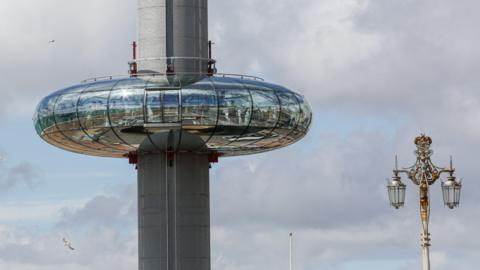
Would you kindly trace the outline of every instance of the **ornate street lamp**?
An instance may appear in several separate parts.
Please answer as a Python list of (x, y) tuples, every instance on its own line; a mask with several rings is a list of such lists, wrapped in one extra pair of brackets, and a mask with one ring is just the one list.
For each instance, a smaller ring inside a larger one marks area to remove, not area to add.
[(391, 206), (396, 208), (397, 209), (404, 206), (405, 196), (406, 186), (405, 184), (401, 182), (401, 178), (399, 176), (395, 175), (388, 184), (387, 186), (389, 198)]
[(395, 157), (395, 167), (393, 171), (394, 175), (388, 183), (387, 188), (391, 206), (397, 209), (403, 207), (405, 198), (406, 185), (401, 182), (400, 173), (404, 173), (415, 184), (419, 187), (420, 209), (423, 231), (422, 237), (423, 259), (423, 270), (430, 270), (430, 261), (429, 257), (430, 237), (428, 230), (430, 210), (429, 187), (439, 179), (441, 174), (445, 173), (449, 174), (446, 181), (442, 183), (442, 188), (444, 204), (451, 209), (459, 206), (460, 193), (462, 184), (453, 176), (455, 170), (453, 166), (452, 158), (450, 158), (450, 165), (447, 169), (435, 166), (430, 159), (433, 152), (430, 148), (433, 139), (423, 134), (415, 139), (415, 143), (417, 148), (415, 152), (417, 158), (416, 162), (413, 166), (402, 169), (398, 169), (398, 164), (397, 157)]
[(443, 197), (445, 205), (451, 209), (452, 209), (459, 206), (460, 195), (461, 187), (461, 182), (457, 182), (455, 177), (451, 176), (449, 176), (445, 182), (442, 182), (442, 185)]

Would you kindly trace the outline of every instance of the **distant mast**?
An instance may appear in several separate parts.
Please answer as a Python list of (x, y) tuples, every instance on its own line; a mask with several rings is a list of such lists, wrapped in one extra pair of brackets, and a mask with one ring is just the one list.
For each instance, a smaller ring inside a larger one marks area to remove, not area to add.
[(292, 265), (292, 251), (293, 245), (292, 247), (293, 237), (293, 233), (290, 233), (289, 236), (289, 270), (293, 270)]

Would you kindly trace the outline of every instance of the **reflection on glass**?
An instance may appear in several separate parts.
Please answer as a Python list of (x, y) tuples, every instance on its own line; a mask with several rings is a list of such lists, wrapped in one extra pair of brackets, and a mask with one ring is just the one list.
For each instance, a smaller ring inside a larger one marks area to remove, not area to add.
[(278, 120), (279, 112), (280, 108), (278, 99), (275, 94), (271, 91), (267, 91), (251, 90), (251, 93), (253, 101), (253, 108), (252, 119), (249, 127), (274, 128)]
[(35, 131), (36, 129), (37, 134), (41, 136), (43, 132), (43, 129), (41, 123), (40, 125), (39, 113), (40, 107), (40, 103), (39, 103), (36, 108), (34, 112), (33, 120)]
[(34, 117), (35, 129), (48, 142), (71, 151), (101, 156), (121, 156), (135, 150), (149, 135), (163, 132), (172, 125), (144, 126), (144, 121), (151, 123), (182, 123), (183, 135), (180, 147), (196, 151), (208, 151), (205, 145), (212, 150), (217, 150), (228, 155), (248, 154), (267, 151), (290, 144), (304, 136), (311, 123), (312, 113), (309, 105), (302, 96), (294, 93), (280, 86), (256, 81), (225, 78), (209, 77), (182, 90), (157, 88), (144, 91), (146, 82), (135, 78), (83, 84), (58, 91), (42, 100), (38, 106)]
[(77, 142), (72, 138), (59, 131), (48, 134), (47, 138), (53, 141), (57, 142), (57, 144), (62, 146), (62, 148), (72, 151), (77, 152), (90, 153), (94, 153), (98, 152), (91, 148), (89, 148)]
[(278, 98), (280, 101), (281, 108), (279, 120), (277, 125), (274, 130), (263, 139), (258, 141), (251, 145), (256, 147), (268, 149), (273, 148), (281, 147), (286, 145), (290, 143), (293, 139), (289, 136), (297, 127), (300, 116), (300, 107), (296, 98), (290, 91), (277, 91), (276, 93)]
[(161, 92), (159, 91), (146, 91), (146, 102), (147, 102), (146, 106), (147, 122), (150, 123), (159, 123), (163, 122), (163, 114), (162, 109)]
[(87, 130), (93, 128), (109, 127), (109, 124), (107, 112), (108, 97), (109, 93), (108, 91), (103, 91), (101, 92), (84, 92), (80, 97), (78, 104), (78, 116), (81, 124), (83, 128)]
[(249, 123), (252, 111), (252, 101), (250, 96), (249, 91), (243, 90), (218, 90), (219, 110), (219, 114), (218, 125), (228, 126), (233, 127), (246, 127)]
[(214, 90), (207, 90), (187, 89), (183, 89), (182, 92), (182, 118), (184, 126), (192, 126), (195, 128), (199, 128), (210, 127), (215, 125), (217, 120), (217, 112), (218, 112), (216, 95)]
[(201, 89), (186, 89), (182, 90), (182, 128), (193, 135), (198, 135), (199, 139), (195, 147), (198, 149), (204, 146), (206, 141), (209, 140), (213, 133), (217, 122), (218, 108), (216, 93), (216, 91), (212, 89), (210, 84), (202, 86), (208, 86), (211, 88)]
[(81, 92), (88, 86), (84, 84), (71, 87), (56, 92), (51, 98), (55, 103), (52, 114), (57, 125), (57, 127), (60, 131), (69, 130), (79, 130), (78, 121), (76, 113), (76, 109), (78, 100)]
[(163, 111), (163, 122), (166, 123), (175, 123), (180, 121), (179, 116), (179, 94), (178, 90), (165, 90), (167, 91), (162, 91)]
[(252, 109), (252, 101), (248, 90), (227, 89), (217, 90), (219, 108), (218, 123), (214, 135), (208, 142), (207, 146), (212, 149), (216, 149), (228, 145), (237, 140), (237, 138), (245, 132), (250, 121)]
[(306, 133), (310, 125), (312, 117), (312, 113), (311, 108), (307, 101), (305, 100), (303, 96), (296, 94), (298, 101), (299, 99), (301, 110), (301, 118), (299, 122), (299, 127), (297, 128)]
[(70, 94), (65, 94), (59, 97), (55, 107), (55, 119), (57, 123), (58, 128), (62, 131), (69, 130), (79, 130), (80, 128), (78, 124), (77, 114), (77, 102), (79, 97), (79, 93), (68, 93)]
[(51, 96), (44, 98), (39, 104), (37, 110), (37, 116), (38, 118), (36, 122), (36, 126), (40, 129), (42, 130), (39, 134), (45, 133), (47, 132), (47, 128), (51, 126), (54, 121), (50, 121), (46, 118), (50, 117), (51, 113), (49, 109), (49, 100), (53, 98)]
[(145, 89), (147, 82), (142, 79), (138, 78), (127, 78), (129, 79), (125, 79), (118, 81), (114, 84), (113, 90), (130, 89)]
[(144, 89), (122, 89), (120, 90), (115, 90), (111, 92), (109, 104), (109, 112), (112, 126), (117, 127), (122, 127), (143, 126), (144, 121), (143, 116), (143, 109)]
[(109, 91), (97, 91), (93, 92), (83, 92), (78, 102), (78, 115), (81, 126), (84, 130), (84, 132), (70, 132), (66, 135), (78, 142), (89, 147), (97, 149), (105, 149), (102, 151), (110, 151), (114, 152), (117, 150), (125, 150), (125, 147), (118, 147), (119, 139), (111, 133), (110, 123), (108, 119), (108, 111), (107, 113)]
[(291, 130), (295, 128), (298, 122), (300, 115), (300, 107), (296, 98), (292, 93), (288, 92), (278, 92), (277, 94), (280, 100), (281, 104), (281, 112), (279, 121), (278, 128)]
[(276, 125), (278, 121), (280, 109), (278, 98), (272, 90), (267, 91), (261, 90), (250, 90), (253, 102), (253, 112), (251, 121), (247, 131), (241, 136), (228, 146), (242, 147), (256, 142), (261, 139), (268, 138), (268, 136)]
[(179, 116), (179, 90), (161, 90), (157, 91), (149, 90), (145, 92), (147, 92), (147, 107), (146, 105), (147, 122), (152, 123), (176, 123), (180, 121)]
[(109, 111), (111, 122), (116, 134), (127, 144), (135, 148), (139, 146), (146, 137), (146, 132), (143, 127), (144, 123), (144, 115), (143, 108), (145, 90), (141, 89), (121, 89), (117, 90), (112, 90), (109, 102)]

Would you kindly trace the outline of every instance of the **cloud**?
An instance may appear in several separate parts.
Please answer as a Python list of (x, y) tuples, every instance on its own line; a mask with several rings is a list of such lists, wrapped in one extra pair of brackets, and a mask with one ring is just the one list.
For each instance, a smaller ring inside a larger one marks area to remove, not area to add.
[(59, 229), (68, 228), (80, 228), (94, 226), (99, 226), (109, 228), (122, 228), (132, 226), (136, 223), (137, 203), (135, 186), (132, 185), (118, 190), (114, 194), (100, 195), (96, 196), (80, 207), (75, 208), (67, 207), (60, 210), (60, 220), (57, 225)]
[(18, 185), (22, 184), (26, 186), (31, 189), (38, 185), (40, 181), (40, 172), (35, 168), (27, 161), (23, 161), (11, 167), (5, 167), (0, 159), (0, 189), (4, 192), (13, 188)]
[[(309, 140), (319, 142), (304, 149), (294, 146), (260, 158), (252, 157), (253, 161), (244, 162), (225, 160), (215, 176), (217, 181), (212, 182), (212, 205), (214, 221), (236, 226), (244, 226), (254, 219), (256, 224), (266, 223), (269, 227), (280, 224), (284, 226), (312, 228), (322, 226), (328, 227), (339, 226), (353, 222), (359, 222), (378, 213), (383, 208), (384, 193), (383, 178), (371, 179), (371, 168), (378, 166), (387, 175), (391, 162), (381, 158), (390, 152), (383, 146), (389, 141), (380, 133), (362, 133), (350, 134), (355, 140), (339, 138), (329, 135), (312, 134)], [(256, 163), (255, 171), (248, 171), (249, 162)], [(243, 191), (241, 197), (234, 196), (237, 190)], [(365, 155), (378, 157), (374, 159), (362, 159)], [(377, 200), (380, 204), (371, 204), (372, 200)], [(375, 138), (376, 144), (372, 145), (371, 138)], [(329, 206), (335, 203), (335, 209)], [(224, 218), (216, 221), (215, 217)]]
[[(127, 186), (112, 190), (110, 194), (93, 197), (82, 205), (74, 209), (67, 205), (59, 211), (59, 219), (55, 225), (46, 230), (37, 230), (32, 227), (26, 227), (0, 226), (0, 252), (1, 256), (0, 265), (4, 269), (48, 269), (91, 270), (95, 269), (116, 270), (130, 270), (137, 268), (137, 230), (134, 220), (136, 220), (135, 206), (134, 186)], [(71, 251), (65, 248), (62, 240), (63, 236), (69, 239), (77, 250)]]
[[(6, 114), (31, 117), (36, 104), (45, 96), (60, 88), (75, 84), (88, 77), (111, 75), (117, 75), (128, 70), (127, 62), (131, 56), (130, 42), (135, 39), (135, 1), (121, 0), (96, 1), (92, 0), (68, 3), (60, 0), (46, 0), (41, 2), (28, 0), (21, 0), (10, 3), (0, 10), (2, 39), (2, 48), (0, 56), (6, 64), (0, 67), (0, 86), (2, 93), (2, 98), (0, 102), (0, 117)], [(52, 39), (57, 40), (53, 45), (48, 42)]]

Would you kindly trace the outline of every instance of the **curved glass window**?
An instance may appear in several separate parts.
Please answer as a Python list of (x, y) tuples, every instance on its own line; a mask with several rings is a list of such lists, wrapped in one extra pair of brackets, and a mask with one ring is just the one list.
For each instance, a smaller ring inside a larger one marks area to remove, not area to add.
[(183, 89), (182, 92), (182, 120), (183, 126), (204, 127), (216, 126), (218, 108), (217, 107), (217, 100), (216, 95), (214, 90)]
[(119, 90), (115, 90), (111, 92), (109, 104), (109, 110), (112, 126), (117, 127), (122, 127), (143, 126), (144, 122), (143, 109), (144, 89), (121, 89)]
[(277, 128), (282, 129), (286, 129), (290, 130), (294, 129), (297, 125), (300, 117), (300, 107), (298, 102), (296, 98), (292, 93), (284, 92), (278, 92), (277, 94), (280, 100), (281, 104), (281, 110), (279, 122)]
[[(252, 101), (250, 96), (249, 91), (243, 90), (219, 90), (218, 93), (219, 111), (218, 124), (219, 126), (238, 127), (245, 127), (249, 124), (252, 111)], [(240, 128), (242, 131), (244, 130)]]
[(177, 90), (169, 90), (165, 91), (162, 91), (163, 113), (163, 122), (166, 123), (175, 123), (180, 121), (180, 117), (179, 104), (180, 104), (179, 91)]
[(251, 117), (250, 125), (245, 133), (233, 143), (228, 146), (240, 147), (254, 143), (268, 136), (276, 125), (279, 118), (280, 107), (278, 98), (273, 91), (255, 90), (250, 90), (253, 102), (252, 119)]
[(146, 92), (146, 119), (147, 123), (162, 123), (163, 121), (163, 115), (162, 102), (161, 95), (160, 91), (155, 91), (149, 90), (147, 91)]
[(146, 109), (147, 123), (176, 123), (180, 121), (180, 109), (179, 90), (146, 90), (146, 100), (147, 102)]
[(279, 98), (281, 103), (281, 112), (279, 122), (270, 139), (272, 143), (270, 144), (263, 145), (264, 147), (273, 148), (285, 146), (290, 144), (294, 141), (296, 137), (302, 136), (303, 133), (297, 131), (298, 124), (301, 114), (300, 106), (297, 99), (292, 92), (276, 92)]
[(250, 90), (253, 102), (253, 109), (251, 122), (250, 127), (270, 128), (274, 128), (278, 121), (280, 108), (278, 99), (272, 91)]
[(87, 130), (95, 128), (109, 127), (108, 115), (107, 111), (109, 91), (96, 92), (98, 91), (91, 92), (89, 91), (82, 94), (78, 102), (78, 116), (81, 124), (83, 128)]
[(40, 103), (39, 103), (36, 108), (34, 112), (33, 120), (35, 131), (36, 129), (37, 134), (41, 136), (41, 135), (43, 132), (42, 127), (40, 123), (39, 117), (39, 113), (38, 112), (40, 108)]
[(56, 101), (54, 111), (55, 120), (58, 128), (60, 131), (71, 130), (80, 130), (81, 128), (79, 125), (77, 115), (77, 104), (80, 97), (82, 91), (89, 86), (82, 84), (80, 85), (74, 86), (63, 90), (60, 92)]
[(248, 90), (244, 89), (243, 84), (238, 80), (230, 78), (215, 77), (209, 79), (213, 82), (213, 86), (216, 90), (218, 106), (218, 120), (214, 135), (207, 141), (207, 146), (212, 149), (218, 149), (233, 142), (247, 130), (251, 115), (251, 110), (252, 104), (251, 97)]
[(252, 103), (249, 91), (245, 90), (230, 89), (228, 90), (217, 90), (217, 95), (219, 106), (218, 122), (214, 136), (207, 143), (209, 147), (215, 149), (235, 142), (246, 130), (250, 121), (252, 110)]
[(60, 95), (63, 93), (73, 92), (77, 91), (78, 93), (80, 87), (73, 87), (58, 91), (42, 100), (39, 106), (39, 111), (40, 125), (42, 126), (43, 134), (43, 138), (48, 142), (56, 145), (60, 145), (67, 150), (79, 153), (84, 152), (88, 152), (90, 149), (76, 143), (68, 136), (61, 132), (56, 124), (55, 113), (57, 103), (60, 99)]
[[(77, 102), (79, 98), (79, 93), (68, 93), (61, 96), (57, 101), (55, 108), (55, 117), (57, 124), (58, 129), (60, 130), (63, 135), (69, 139), (67, 143), (72, 143), (72, 141), (77, 143), (88, 148), (98, 150), (100, 153), (102, 149), (107, 149), (110, 153), (112, 149), (101, 144), (96, 141), (99, 140), (89, 136), (82, 130), (80, 125), (76, 114)], [(77, 144), (73, 144), (72, 147), (77, 146)], [(87, 127), (87, 131), (90, 131), (89, 127)]]
[(304, 132), (308, 132), (307, 131), (311, 122), (312, 116), (312, 112), (310, 106), (303, 96), (296, 94), (296, 96), (299, 101), (300, 106), (301, 110), (301, 115), (298, 126), (298, 129)]
[(62, 147), (70, 151), (75, 152), (82, 152), (83, 149), (79, 146), (74, 146), (72, 147), (70, 142), (66, 140), (65, 136), (58, 131), (55, 121), (53, 112), (55, 103), (58, 97), (58, 92), (44, 98), (40, 103), (38, 107), (38, 120), (36, 124), (37, 128), (41, 128), (41, 135), (44, 140), (51, 144), (56, 145), (62, 145)]
[(198, 148), (202, 147), (211, 136), (215, 128), (217, 122), (218, 108), (216, 93), (217, 92), (210, 87), (210, 89), (186, 89), (182, 90), (182, 128), (191, 134), (198, 135), (201, 140), (198, 144)]
[(280, 147), (288, 143), (292, 140), (290, 136), (297, 127), (300, 116), (300, 107), (296, 98), (291, 92), (283, 91), (276, 91), (276, 94), (280, 102), (281, 107), (280, 116), (278, 120), (278, 124), (272, 132), (268, 134), (262, 139), (248, 146), (250, 147), (267, 148), (273, 148)]
[(60, 131), (71, 130), (76, 130), (80, 129), (77, 117), (77, 102), (79, 98), (79, 93), (69, 93), (61, 96), (57, 101), (55, 108), (55, 119), (58, 127)]
[(145, 93), (144, 89), (119, 89), (111, 92), (109, 103), (109, 113), (111, 122), (114, 130), (121, 140), (127, 144), (136, 148), (143, 142), (147, 135), (148, 131), (144, 129), (144, 97)]
[(97, 149), (104, 149), (112, 152), (116, 152), (113, 149), (120, 151), (125, 151), (132, 148), (124, 146), (123, 143), (112, 131), (108, 117), (108, 102), (109, 90), (104, 90), (100, 91), (89, 91), (82, 93), (78, 101), (78, 118), (84, 134), (71, 134), (72, 138), (76, 138), (81, 143)]
[(57, 99), (57, 95), (50, 95), (42, 100), (39, 106), (38, 116), (40, 121), (39, 121), (44, 133), (48, 133), (52, 132), (56, 130), (55, 121), (53, 112), (55, 103)]
[[(108, 97), (109, 93), (114, 86), (118, 84), (118, 80), (111, 80), (113, 81), (108, 81), (96, 82), (85, 85), (88, 87), (81, 94), (78, 103), (78, 109), (79, 117), (82, 118), (89, 116), (94, 123), (87, 126), (104, 126), (106, 117), (108, 121), (107, 115), (107, 111)], [(82, 122), (87, 119), (80, 119), (81, 124)]]

